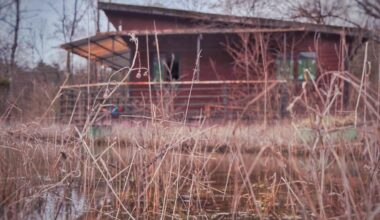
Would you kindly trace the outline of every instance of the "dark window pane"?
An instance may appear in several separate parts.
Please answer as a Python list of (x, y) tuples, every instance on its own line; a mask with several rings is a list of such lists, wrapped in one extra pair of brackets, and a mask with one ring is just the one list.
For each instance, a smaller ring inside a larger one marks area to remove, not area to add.
[(279, 79), (288, 79), (292, 80), (294, 77), (294, 63), (292, 58), (289, 54), (285, 59), (283, 56), (278, 56), (275, 62), (276, 66), (276, 78)]
[(160, 63), (158, 60), (157, 56), (153, 57), (152, 71), (152, 75), (153, 81), (159, 82), (160, 81), (166, 81), (179, 80), (180, 76), (179, 65), (179, 59), (174, 55), (169, 56), (166, 54), (160, 54)]

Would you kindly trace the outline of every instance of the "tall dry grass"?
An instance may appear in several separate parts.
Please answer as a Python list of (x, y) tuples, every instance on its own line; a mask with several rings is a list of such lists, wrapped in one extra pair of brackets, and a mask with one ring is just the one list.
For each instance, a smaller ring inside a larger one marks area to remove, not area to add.
[[(53, 217), (72, 216), (74, 212), (65, 208), (74, 200), (72, 191), (78, 190), (86, 202), (80, 213), (81, 217), (138, 218), (219, 218), (223, 217), (234, 218), (333, 218), (331, 217), (358, 219), (377, 218), (379, 198), (378, 194), (379, 134), (378, 127), (374, 126), (361, 127), (355, 140), (329, 139), (328, 132), (318, 143), (302, 141), (302, 136), (295, 135), (300, 124), (286, 122), (282, 124), (270, 126), (264, 131), (261, 126), (247, 126), (239, 128), (233, 135), (233, 125), (215, 126), (201, 124), (181, 126), (161, 123), (145, 123), (138, 122), (128, 125), (115, 125), (111, 136), (96, 138), (84, 136), (75, 128), (65, 128), (67, 133), (61, 134), (62, 127), (54, 127), (46, 128), (37, 124), (21, 125), (13, 127), (3, 127), (1, 134), (1, 205), (2, 216), (6, 218), (25, 218), (36, 215), (34, 209), (47, 210), (46, 206), (53, 206)], [(50, 194), (58, 195), (56, 199), (48, 201)]]

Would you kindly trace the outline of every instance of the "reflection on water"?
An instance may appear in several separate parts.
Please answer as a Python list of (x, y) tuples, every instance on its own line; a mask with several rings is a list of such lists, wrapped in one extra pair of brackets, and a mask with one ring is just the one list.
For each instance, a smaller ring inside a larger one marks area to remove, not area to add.
[(25, 216), (25, 219), (59, 219), (57, 220), (74, 219), (79, 218), (86, 210), (86, 201), (85, 197), (78, 188), (69, 188), (59, 187), (51, 191), (45, 192), (38, 198), (31, 199), (34, 209), (29, 215)]

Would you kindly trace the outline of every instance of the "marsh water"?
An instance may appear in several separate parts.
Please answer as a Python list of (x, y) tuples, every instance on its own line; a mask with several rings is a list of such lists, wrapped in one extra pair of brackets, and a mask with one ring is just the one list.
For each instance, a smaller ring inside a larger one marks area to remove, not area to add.
[[(207, 179), (199, 180), (198, 185), (200, 186), (196, 192), (190, 190), (191, 185), (182, 187), (176, 198), (167, 198), (166, 214), (161, 212), (163, 204), (159, 205), (157, 214), (152, 212), (148, 214), (140, 213), (144, 219), (155, 219), (159, 218), (170, 219), (205, 219), (259, 219), (257, 207), (259, 211), (265, 213), (265, 219), (296, 219), (305, 213), (290, 212), (292, 204), (285, 199), (289, 197), (289, 191), (283, 190), (285, 185), (280, 177), (282, 170), (286, 165), (274, 157), (265, 155), (256, 161), (257, 153), (246, 153), (239, 156), (225, 152), (223, 153), (208, 153), (206, 167)], [(120, 209), (115, 198), (105, 182), (99, 181), (90, 194), (85, 192), (84, 187), (79, 184), (65, 185), (58, 186), (40, 195), (38, 199), (34, 198), (32, 209), (20, 216), (30, 219), (99, 219), (129, 218)], [(178, 205), (177, 211), (173, 211), (173, 203)], [(248, 178), (244, 172), (251, 172)], [(236, 167), (241, 167), (240, 171), (236, 172)], [(253, 170), (249, 171), (254, 164)], [(251, 196), (255, 197), (253, 202)], [(161, 203), (164, 198), (160, 198)]]

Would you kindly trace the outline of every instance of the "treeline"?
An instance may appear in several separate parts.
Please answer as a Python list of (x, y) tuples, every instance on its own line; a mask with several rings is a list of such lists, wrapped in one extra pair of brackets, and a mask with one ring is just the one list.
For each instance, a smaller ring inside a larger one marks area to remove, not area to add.
[[(0, 109), (1, 117), (8, 120), (10, 119), (23, 121), (27, 118), (33, 118), (39, 116), (43, 109), (47, 107), (54, 97), (60, 85), (63, 81), (65, 77), (63, 72), (60, 68), (58, 64), (47, 64), (41, 61), (35, 67), (31, 68), (15, 65), (12, 77), (8, 78), (4, 77), (5, 74), (1, 74), (0, 81)], [(3, 62), (0, 62), (0, 73), (4, 73), (8, 69), (8, 65)]]

